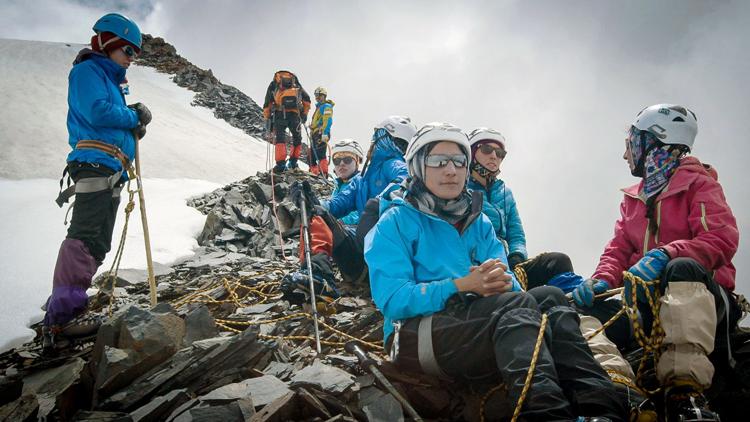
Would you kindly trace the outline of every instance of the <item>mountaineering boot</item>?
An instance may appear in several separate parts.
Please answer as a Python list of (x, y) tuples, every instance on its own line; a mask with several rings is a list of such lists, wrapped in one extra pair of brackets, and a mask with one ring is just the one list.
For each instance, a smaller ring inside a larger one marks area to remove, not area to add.
[(658, 417), (656, 411), (656, 407), (651, 399), (649, 399), (643, 391), (636, 387), (614, 381), (613, 383), (618, 394), (626, 405), (628, 410), (629, 421), (636, 422), (658, 422)]
[(667, 389), (665, 395), (665, 413), (667, 422), (711, 422), (720, 421), (719, 415), (713, 412), (708, 408), (707, 401), (701, 393), (691, 386), (685, 385)]
[[(325, 301), (329, 302), (341, 296), (336, 287), (333, 270), (330, 260), (330, 256), (325, 253), (317, 253), (311, 256), (311, 264), (313, 279), (313, 283), (316, 297)], [(284, 295), (283, 298), (293, 304), (299, 304), (309, 302), (310, 288), (310, 282), (307, 264), (303, 259), (299, 270), (288, 274), (282, 278), (280, 289)]]
[(309, 169), (310, 173), (317, 176), (320, 172), (319, 166), (317, 165), (311, 165)]
[(297, 158), (290, 158), (287, 163), (286, 168), (286, 169), (291, 170), (293, 170), (298, 169)]
[(277, 174), (281, 174), (285, 172), (286, 170), (286, 165), (285, 161), (277, 161), (276, 165), (273, 167), (272, 171)]

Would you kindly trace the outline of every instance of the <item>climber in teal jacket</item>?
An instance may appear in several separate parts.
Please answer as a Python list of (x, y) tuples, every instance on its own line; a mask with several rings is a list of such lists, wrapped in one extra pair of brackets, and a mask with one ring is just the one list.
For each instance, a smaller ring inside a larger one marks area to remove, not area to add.
[(482, 192), (484, 196), (483, 213), (488, 216), (494, 227), (496, 234), (506, 245), (506, 250), (512, 267), (528, 258), (525, 233), (512, 191), (503, 180), (496, 178), (500, 172), (500, 166), (506, 154), (505, 138), (498, 132), (488, 128), (481, 128), (471, 132), (469, 138), (472, 149), (472, 158), (468, 188)]

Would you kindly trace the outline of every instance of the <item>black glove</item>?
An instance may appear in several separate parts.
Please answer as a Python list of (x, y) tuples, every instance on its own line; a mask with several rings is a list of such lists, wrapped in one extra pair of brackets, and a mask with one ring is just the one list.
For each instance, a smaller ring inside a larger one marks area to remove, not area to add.
[(139, 125), (135, 127), (132, 131), (133, 135), (138, 139), (143, 139), (144, 136), (145, 138), (146, 132), (146, 127), (143, 125), (139, 123)]
[(309, 213), (312, 213), (319, 202), (308, 181), (301, 182), (298, 180), (291, 185), (289, 189), (288, 196), (295, 205), (300, 206), (300, 201), (304, 200), (307, 209)]
[(139, 120), (139, 124), (145, 126), (149, 124), (152, 119), (152, 115), (150, 111), (144, 104), (140, 102), (133, 104), (127, 106), (136, 112)]
[(522, 254), (517, 252), (513, 252), (515, 253), (511, 253), (508, 257), (508, 263), (511, 271), (514, 270), (517, 265), (525, 261), (525, 260)]
[(306, 123), (307, 119), (307, 115), (302, 113), (301, 112), (300, 119), (303, 124)]

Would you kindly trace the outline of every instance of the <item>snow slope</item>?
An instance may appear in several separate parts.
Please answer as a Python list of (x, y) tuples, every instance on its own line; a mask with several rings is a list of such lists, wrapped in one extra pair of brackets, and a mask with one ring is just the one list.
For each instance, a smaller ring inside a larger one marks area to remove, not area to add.
[[(69, 149), (65, 124), (67, 111), (67, 77), (72, 61), (83, 45), (0, 39), (0, 95), (5, 105), (0, 117), (0, 177), (11, 179), (40, 178), (59, 178)], [(226, 183), (245, 177), (252, 172), (265, 169), (267, 144), (250, 136), (218, 119), (206, 108), (189, 106), (194, 93), (174, 84), (166, 74), (157, 73), (154, 69), (134, 65), (127, 71), (131, 94), (126, 98), (129, 103), (142, 102), (148, 105), (154, 117), (141, 146), (142, 170), (144, 177), (173, 178), (187, 177)]]
[[(29, 339), (33, 333), (26, 326), (29, 322), (38, 320), (43, 314), (40, 308), (50, 292), (53, 271), (58, 249), (67, 229), (63, 224), (65, 209), (59, 209), (53, 201), (58, 191), (58, 181), (69, 149), (65, 122), (67, 110), (67, 77), (72, 61), (82, 45), (0, 39), (0, 95), (5, 105), (0, 116), (0, 231), (4, 239), (0, 246), (0, 350)], [(197, 245), (195, 238), (202, 228), (205, 218), (197, 211), (185, 205), (185, 199), (266, 169), (267, 144), (215, 118), (209, 109), (189, 106), (195, 93), (177, 86), (165, 75), (146, 67), (132, 66), (128, 72), (131, 93), (127, 102), (144, 102), (152, 111), (154, 118), (141, 145), (142, 169), (154, 260), (167, 265), (190, 253)], [(137, 206), (131, 217), (121, 268), (145, 268), (145, 257), (140, 215)], [(124, 194), (114, 234), (116, 248), (123, 225)], [(112, 252), (99, 270), (110, 268)]]

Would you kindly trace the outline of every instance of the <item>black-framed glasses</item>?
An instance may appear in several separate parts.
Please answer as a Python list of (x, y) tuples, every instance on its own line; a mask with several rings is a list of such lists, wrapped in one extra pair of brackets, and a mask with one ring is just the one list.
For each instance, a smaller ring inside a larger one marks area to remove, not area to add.
[(428, 167), (437, 168), (441, 168), (447, 166), (449, 162), (452, 162), (456, 168), (464, 168), (467, 164), (467, 157), (463, 154), (448, 155), (438, 154), (434, 154), (432, 155), (428, 155), (425, 159), (425, 165)]
[(349, 165), (353, 163), (354, 159), (353, 157), (349, 156), (346, 156), (342, 157), (334, 157), (332, 161), (333, 161), (334, 166), (338, 166), (339, 165), (343, 162), (343, 164)]
[(502, 147), (491, 144), (484, 144), (479, 147), (479, 149), (482, 153), (487, 155), (488, 154), (495, 153), (499, 159), (504, 159), (507, 153)]
[(138, 54), (135, 49), (131, 46), (130, 45), (126, 45), (121, 48), (125, 55), (130, 58), (135, 58)]

